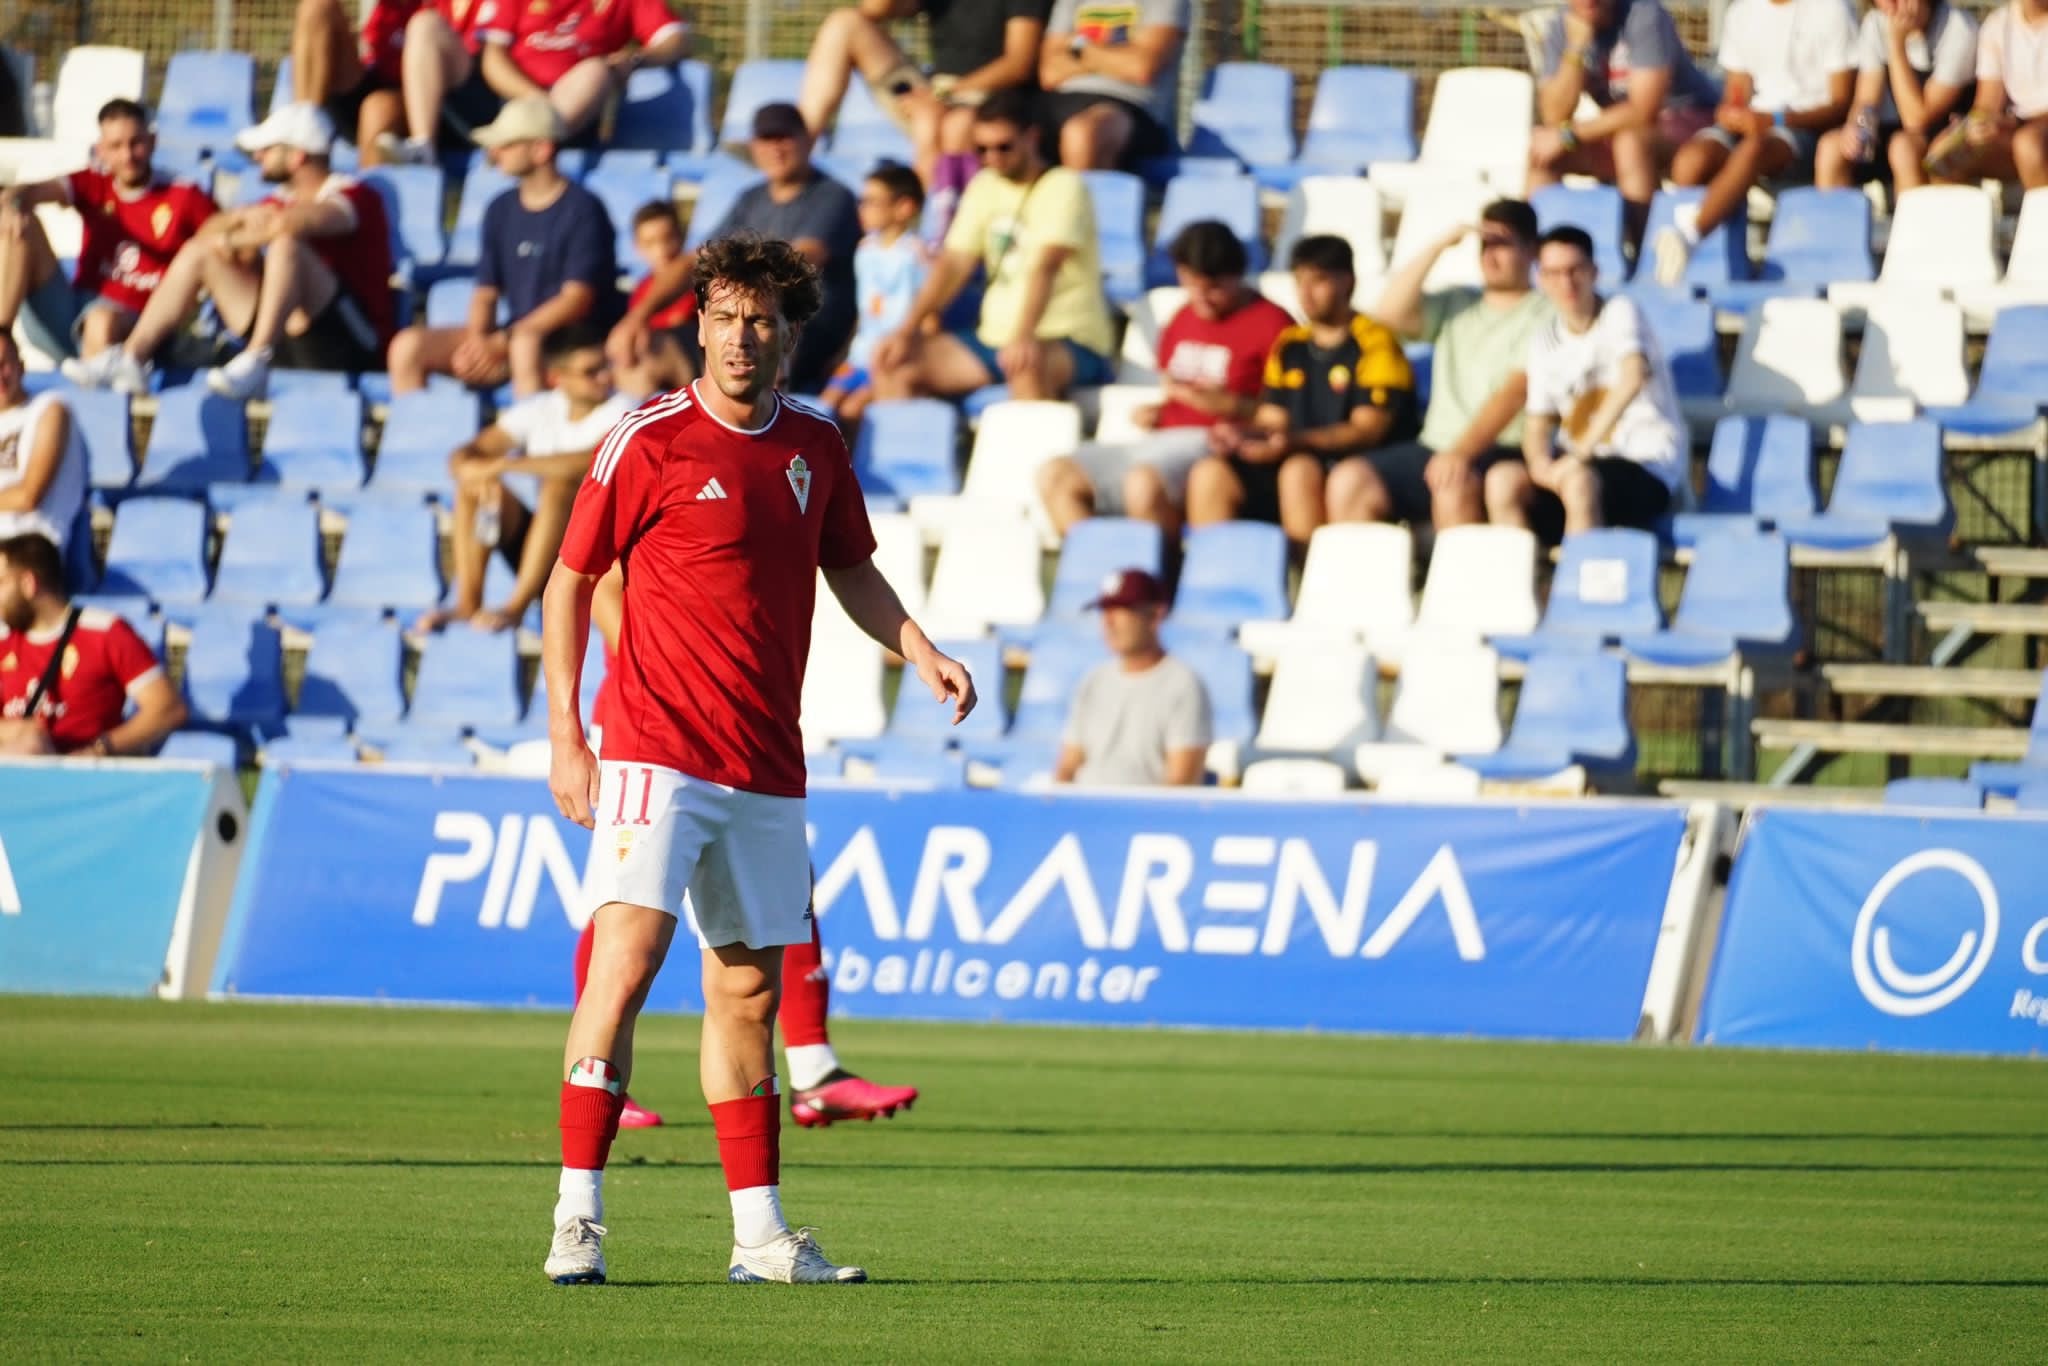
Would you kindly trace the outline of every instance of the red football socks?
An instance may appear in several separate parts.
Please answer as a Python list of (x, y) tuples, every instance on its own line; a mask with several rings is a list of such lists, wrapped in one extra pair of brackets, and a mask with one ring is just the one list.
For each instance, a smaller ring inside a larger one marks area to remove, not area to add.
[(778, 1016), (786, 1046), (797, 1047), (830, 1043), (826, 1021), (829, 999), (829, 978), (823, 966), (820, 940), (816, 923), (813, 918), (810, 942), (786, 945), (782, 969), (782, 993)]
[(563, 1167), (582, 1170), (603, 1170), (611, 1145), (617, 1134), (624, 1098), (616, 1069), (608, 1062), (595, 1058), (580, 1060), (562, 1086), (560, 1098), (560, 1122)]
[(720, 1159), (730, 1191), (779, 1185), (779, 1149), (780, 1097), (771, 1093), (709, 1104), (718, 1142)]

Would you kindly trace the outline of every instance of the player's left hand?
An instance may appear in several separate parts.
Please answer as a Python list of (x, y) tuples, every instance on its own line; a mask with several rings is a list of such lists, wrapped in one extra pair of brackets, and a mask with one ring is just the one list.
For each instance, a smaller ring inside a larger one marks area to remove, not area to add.
[(916, 666), (918, 678), (930, 689), (935, 700), (944, 702), (950, 695), (955, 701), (953, 724), (959, 725), (972, 711), (979, 700), (969, 671), (961, 662), (936, 650), (931, 650)]

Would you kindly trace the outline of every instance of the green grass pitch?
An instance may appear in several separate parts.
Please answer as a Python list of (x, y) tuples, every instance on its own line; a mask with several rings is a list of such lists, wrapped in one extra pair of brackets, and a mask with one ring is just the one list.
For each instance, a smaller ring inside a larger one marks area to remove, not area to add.
[(707, 1120), (695, 1097), (694, 1019), (654, 1016), (642, 1024), (636, 1094), (669, 1112), (671, 1127), (621, 1137), (608, 1186), (612, 1285), (559, 1290), (541, 1278), (557, 1162), (554, 1104), (563, 1018), (540, 1014), (0, 999), (0, 1358), (31, 1360), (1271, 1360), (2040, 1360), (2048, 1327), (2048, 1069), (2040, 1063), (1308, 1037), (841, 1024), (842, 1055), (875, 1076), (925, 1087), (919, 1107), (898, 1121), (784, 1133), (785, 1204), (837, 1258), (870, 1268), (869, 1286), (786, 1288), (724, 1285), (729, 1226)]

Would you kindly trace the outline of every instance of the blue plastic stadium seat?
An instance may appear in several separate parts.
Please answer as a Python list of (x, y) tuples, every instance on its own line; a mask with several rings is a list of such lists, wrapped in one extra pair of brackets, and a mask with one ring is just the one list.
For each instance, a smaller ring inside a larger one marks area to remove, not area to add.
[(1249, 168), (1265, 183), (1271, 167), (1271, 185), (1284, 189), (1298, 177), (1291, 165), (1297, 152), (1293, 132), (1294, 89), (1292, 73), (1286, 67), (1258, 62), (1223, 62), (1209, 70), (1204, 93), (1191, 109), (1193, 130), (1186, 149), (1191, 157), (1229, 157)]
[(880, 105), (864, 78), (856, 72), (849, 84), (825, 149), (828, 155), (864, 169), (884, 160), (910, 166), (914, 160), (914, 148), (908, 136)]
[(1984, 792), (1981, 786), (1966, 779), (1921, 777), (1892, 780), (1885, 785), (1883, 801), (1885, 806), (1977, 810), (1983, 807)]
[(1849, 429), (1825, 514), (1816, 517), (1779, 519), (1778, 528), (1793, 544), (1827, 549), (1846, 550), (1878, 544), (1895, 535), (1922, 540), (1945, 540), (1955, 521), (1943, 474), (1943, 449), (1940, 428), (1927, 418), (1901, 422), (1853, 424)]
[(476, 753), (458, 737), (400, 733), (386, 740), (379, 746), (384, 762), (442, 768), (475, 768), (477, 761)]
[(442, 167), (413, 165), (380, 166), (365, 172), (362, 178), (384, 192), (387, 203), (387, 215), (394, 227), (398, 249), (395, 257), (402, 267), (409, 262), (415, 272), (440, 267), (448, 249), (444, 230), (445, 180)]
[(708, 168), (699, 184), (699, 192), (691, 210), (685, 240), (686, 248), (694, 250), (708, 240), (723, 222), (742, 192), (763, 178), (750, 164), (722, 159)]
[(211, 763), (231, 770), (238, 765), (238, 746), (232, 736), (207, 731), (181, 730), (167, 736), (156, 755), (160, 759)]
[(403, 617), (430, 608), (441, 599), (438, 538), (434, 514), (417, 493), (399, 493), (388, 496), (367, 494), (353, 502), (329, 600), (334, 607), (358, 609), (396, 609)]
[(1712, 305), (1675, 291), (1638, 287), (1629, 291), (1671, 366), (1676, 391), (1681, 400), (1720, 400), (1726, 388), (1726, 378), (1721, 366)]
[(965, 664), (977, 683), (982, 701), (961, 726), (953, 726), (951, 707), (935, 702), (928, 691), (917, 686), (899, 689), (886, 732), (878, 738), (842, 741), (839, 747), (844, 754), (872, 762), (887, 752), (905, 749), (934, 753), (954, 746), (980, 746), (1000, 741), (1009, 722), (1003, 696), (1003, 661), (995, 640), (938, 641), (939, 648)]
[(921, 494), (953, 494), (959, 492), (960, 478), (957, 466), (958, 412), (951, 404), (935, 399), (882, 400), (869, 405), (855, 441), (853, 455), (857, 477), (868, 500), (905, 500)]
[(835, 748), (806, 751), (805, 756), (807, 780), (814, 783), (820, 781), (837, 781), (843, 778), (844, 758)]
[(402, 641), (397, 623), (365, 616), (334, 616), (318, 624), (308, 656), (294, 717), (335, 718), (347, 729), (394, 725), (405, 713), (405, 702), (401, 689)]
[(109, 390), (83, 390), (67, 387), (61, 396), (87, 449), (90, 485), (95, 489), (114, 490), (125, 489), (136, 476), (129, 396)]
[(460, 626), (431, 635), (422, 648), (407, 725), (447, 734), (473, 729), (518, 727), (525, 710), (519, 695), (517, 643), (514, 632), (489, 633)]
[(389, 405), (368, 489), (377, 492), (418, 492), (439, 495), (443, 501), (453, 501), (453, 481), (448, 464), (453, 451), (476, 436), (483, 424), (479, 396), (457, 387), (431, 387), (393, 398)]
[(158, 602), (191, 603), (204, 599), (208, 588), (205, 552), (208, 516), (202, 503), (174, 498), (140, 497), (125, 500), (117, 511), (101, 583), (103, 595), (141, 595)]
[[(1162, 571), (1164, 548), (1162, 535), (1155, 523), (1122, 517), (1092, 517), (1073, 524), (1063, 542), (1046, 612), (1046, 622), (1081, 619), (1091, 602), (1101, 594), (1105, 578), (1123, 569), (1138, 568), (1159, 576)], [(1091, 620), (1088, 627), (1090, 635), (1095, 631)]]
[(304, 494), (281, 491), (243, 497), (235, 508), (223, 543), (212, 598), (215, 602), (244, 604), (255, 608), (303, 606), (319, 602), (326, 587), (321, 565), (318, 509)]
[(1659, 550), (1656, 538), (1648, 532), (1623, 528), (1605, 528), (1576, 533), (1564, 539), (1541, 622), (1536, 632), (1521, 636), (1490, 636), (1490, 641), (1501, 654), (1519, 658), (1554, 649), (1593, 649), (1627, 634), (1660, 631), (1664, 621), (1657, 594)]
[(961, 411), (970, 423), (976, 423), (987, 410), (997, 404), (1009, 401), (1012, 396), (1009, 386), (1005, 384), (991, 384), (973, 390), (960, 400)]
[(274, 482), (292, 489), (347, 490), (361, 487), (364, 475), (362, 440), (365, 404), (360, 395), (345, 390), (301, 393), (273, 403), (256, 477), (259, 482)]
[(1098, 235), (1098, 246), (1105, 291), (1113, 303), (1127, 304), (1144, 293), (1146, 252), (1143, 231), (1146, 187), (1136, 175), (1107, 169), (1082, 172), (1090, 193)]
[(92, 592), (73, 595), (72, 602), (82, 608), (104, 610), (121, 617), (161, 658), (165, 624), (155, 613), (149, 598), (141, 594)]
[(1871, 203), (1861, 190), (1794, 187), (1779, 192), (1757, 279), (1714, 286), (1708, 291), (1717, 309), (1742, 312), (1771, 297), (1816, 297), (1831, 283), (1872, 280), (1876, 275), (1871, 249)]
[(1310, 174), (1359, 174), (1372, 162), (1413, 162), (1417, 152), (1414, 128), (1415, 89), (1412, 73), (1379, 66), (1345, 66), (1324, 69), (1318, 80), (1298, 163)]
[(1202, 633), (1175, 631), (1167, 644), (1171, 653), (1192, 668), (1202, 681), (1211, 706), (1213, 737), (1220, 742), (1248, 743), (1256, 733), (1258, 722), (1254, 702), (1254, 677), (1251, 656), (1234, 642)]
[(1594, 258), (1603, 287), (1616, 288), (1629, 278), (1629, 266), (1622, 249), (1624, 230), (1624, 202), (1618, 190), (1608, 185), (1570, 186), (1558, 184), (1538, 189), (1529, 197), (1543, 231), (1564, 226), (1576, 226), (1586, 231), (1594, 242)]
[(1980, 762), (1972, 764), (1969, 773), (1970, 780), (1983, 786), (1987, 792), (2009, 797), (2029, 786), (2048, 786), (2048, 674), (2044, 674), (2041, 690), (2036, 700), (2025, 754), (2019, 762)]
[(1268, 254), (1263, 238), (1258, 184), (1248, 176), (1210, 177), (1179, 176), (1167, 185), (1146, 266), (1146, 282), (1149, 288), (1176, 284), (1177, 274), (1167, 252), (1176, 234), (1191, 222), (1207, 219), (1220, 220), (1232, 229), (1245, 246), (1249, 259), (1249, 274), (1264, 270)]
[(1008, 732), (998, 740), (962, 745), (963, 751), (975, 762), (996, 767), (1000, 783), (1012, 786), (1024, 779), (1026, 770), (1049, 769), (1048, 750), (1056, 758), (1075, 690), (1089, 671), (1111, 656), (1098, 628), (1091, 622), (1073, 622), (1040, 630), (1032, 643), (1029, 662), (1022, 681), (1015, 715)]
[(1739, 653), (1786, 653), (1796, 645), (1799, 633), (1790, 598), (1790, 555), (1784, 539), (1776, 534), (1731, 531), (1702, 539), (1695, 548), (1678, 608), (1669, 629), (1660, 632), (1627, 634), (1621, 642), (1628, 654), (1653, 664), (1676, 667), (1719, 665)]
[(309, 395), (330, 396), (357, 393), (354, 377), (344, 372), (287, 368), (276, 368), (269, 373), (266, 396), (273, 404), (283, 400), (292, 400)]
[(2048, 305), (2008, 306), (1996, 314), (1987, 342), (1977, 384), (1968, 403), (1961, 406), (1930, 409), (1928, 414), (1948, 431), (1961, 435), (1983, 437), (2001, 436), (2031, 427), (2048, 404)]
[(164, 390), (157, 398), (157, 409), (135, 487), (138, 492), (202, 495), (213, 483), (247, 481), (251, 474), (245, 405), (211, 394), (202, 385), (190, 384)]
[(173, 53), (166, 67), (162, 91), (156, 107), (154, 130), (159, 143), (224, 151), (232, 148), (236, 134), (254, 123), (255, 66), (253, 57), (240, 51), (192, 51)]
[(276, 628), (238, 608), (208, 608), (201, 611), (192, 624), (185, 657), (184, 679), (187, 702), (193, 717), (209, 726), (273, 735), (281, 730), (285, 704), (281, 645)]
[(2032, 812), (2048, 812), (2048, 767), (2040, 770), (2040, 776), (2019, 786), (2012, 795), (2016, 810)]
[(763, 105), (773, 103), (796, 103), (800, 92), (804, 62), (798, 59), (758, 59), (741, 62), (734, 71), (727, 93), (718, 140), (724, 144), (743, 145), (751, 140), (753, 115)]
[(266, 764), (353, 763), (359, 760), (358, 746), (351, 738), (339, 737), (301, 736), (288, 734), (266, 741), (261, 748), (262, 758)]
[(1205, 628), (1215, 634), (1231, 634), (1246, 620), (1282, 620), (1291, 615), (1286, 591), (1287, 543), (1281, 528), (1267, 523), (1239, 521), (1202, 526), (1187, 533), (1182, 571), (1171, 620), (1182, 629)]
[[(427, 327), (448, 328), (460, 328), (466, 326), (471, 300), (476, 288), (474, 277), (465, 275), (445, 278), (435, 282), (427, 291), (424, 310), (424, 322)], [(502, 301), (499, 315), (503, 317)]]
[(964, 789), (966, 785), (966, 757), (957, 751), (933, 750), (905, 747), (881, 749), (869, 760), (874, 782), (944, 790)]
[(477, 161), (469, 167), (462, 183), (455, 222), (448, 239), (443, 264), (448, 268), (468, 270), (475, 268), (480, 256), (482, 223), (485, 210), (494, 199), (513, 188), (514, 180), (486, 162)]
[(687, 159), (707, 157), (714, 149), (710, 118), (711, 72), (706, 63), (692, 58), (669, 68), (641, 68), (630, 75), (618, 111), (610, 146), (617, 148), (645, 149), (668, 152), (668, 164), (675, 173), (694, 180), (682, 163)]
[(668, 203), (673, 201), (673, 180), (670, 171), (655, 165), (641, 166), (628, 159), (638, 157), (638, 153), (607, 152), (584, 180), (584, 186), (603, 203), (614, 226), (616, 259), (622, 268), (637, 269), (637, 257), (634, 252), (633, 215), (650, 200)]
[(1755, 529), (1758, 525), (1812, 517), (1818, 506), (1813, 479), (1813, 432), (1807, 419), (1786, 415), (1730, 416), (1717, 420), (1710, 445), (1704, 491), (1697, 511), (1672, 517), (1671, 535), (1675, 545), (1692, 546), (1702, 538), (1727, 529)]
[(1505, 780), (1539, 778), (1577, 763), (1595, 775), (1619, 775), (1633, 770), (1637, 746), (1628, 723), (1626, 667), (1620, 657), (1596, 652), (1558, 652), (1537, 655), (1530, 660), (1520, 688), (1514, 720), (1506, 744), (1494, 754), (1459, 760), (1488, 779)]

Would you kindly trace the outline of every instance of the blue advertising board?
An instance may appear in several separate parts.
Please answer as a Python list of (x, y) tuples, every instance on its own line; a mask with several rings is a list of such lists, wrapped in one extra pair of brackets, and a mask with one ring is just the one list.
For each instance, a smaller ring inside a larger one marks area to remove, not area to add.
[(0, 766), (0, 991), (131, 996), (151, 992), (161, 982), (188, 872), (213, 797), (213, 775), (203, 768), (44, 762)]
[(2048, 1039), (2048, 820), (2024, 817), (1759, 809), (1738, 853), (1700, 1027), (1704, 1042), (2022, 1054), (2041, 1052)]
[[(1680, 807), (1646, 803), (1397, 807), (1382, 804), (917, 792), (824, 788), (809, 798), (818, 913), (838, 1009), (855, 1016), (1223, 1026), (1619, 1039), (1634, 1033), (1685, 820)], [(532, 779), (403, 776), (360, 770), (281, 769), (266, 777), (216, 988), (234, 994), (519, 1004), (566, 1004), (573, 939), (590, 910), (581, 891), (592, 844)], [(695, 967), (666, 972), (652, 999), (656, 1008), (697, 1008)]]

